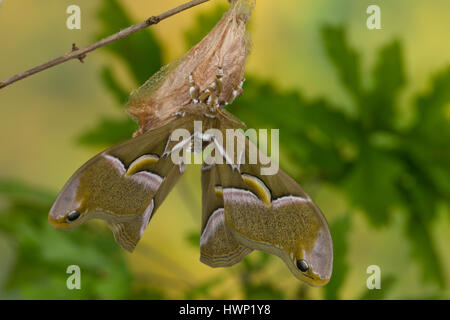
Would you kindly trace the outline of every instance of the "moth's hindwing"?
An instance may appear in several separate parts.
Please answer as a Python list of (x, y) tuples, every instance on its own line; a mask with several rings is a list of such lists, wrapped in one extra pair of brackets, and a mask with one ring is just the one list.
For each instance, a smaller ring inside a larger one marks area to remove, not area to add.
[(203, 165), (202, 170), (202, 231), (200, 243), (201, 252), (200, 261), (212, 267), (226, 267), (231, 266), (239, 262), (248, 254), (253, 250), (239, 243), (230, 232), (225, 225), (224, 205), (222, 190), (220, 186), (219, 176), (216, 166)]
[[(235, 166), (226, 163), (217, 165), (224, 203), (224, 218), (226, 228), (241, 245), (253, 249), (258, 249), (279, 256), (287, 265), (293, 274), (298, 278), (312, 285), (324, 285), (329, 281), (332, 272), (333, 252), (331, 236), (326, 219), (311, 199), (293, 179), (280, 169), (274, 175), (263, 175), (261, 170), (264, 166), (261, 161), (269, 167), (270, 161), (265, 154), (260, 151), (241, 133), (245, 146), (244, 152), (239, 155), (239, 150), (235, 150), (233, 159)], [(250, 164), (252, 150), (257, 150), (258, 156), (256, 163)]]

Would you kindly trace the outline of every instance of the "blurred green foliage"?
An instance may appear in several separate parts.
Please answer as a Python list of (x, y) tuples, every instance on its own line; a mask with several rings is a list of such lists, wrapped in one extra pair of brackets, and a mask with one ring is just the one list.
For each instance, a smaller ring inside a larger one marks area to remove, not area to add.
[[(55, 194), (45, 192), (38, 188), (31, 187), (14, 181), (0, 181), (0, 199), (3, 205), (0, 211), (0, 231), (10, 239), (10, 243), (15, 250), (14, 265), (8, 278), (6, 288), (0, 288), (7, 292), (0, 295), (6, 298), (46, 299), (123, 299), (138, 296), (153, 298), (159, 297), (156, 292), (152, 293), (134, 288), (133, 277), (109, 230), (92, 225), (76, 233), (72, 232), (57, 232), (48, 224), (46, 216), (55, 198)], [(68, 277), (66, 270), (69, 265), (78, 265), (83, 271), (81, 286), (82, 290), (68, 290), (65, 284)]]
[[(325, 288), (325, 299), (335, 300), (339, 298), (339, 291), (343, 284), (350, 268), (346, 259), (349, 244), (348, 243), (348, 236), (351, 226), (351, 220), (349, 214), (340, 218), (330, 225), (333, 241), (334, 256), (333, 271), (333, 276), (329, 283)], [(384, 281), (383, 282), (383, 292), (386, 289)]]
[[(442, 262), (434, 243), (431, 228), (439, 203), (448, 206), (450, 197), (450, 130), (448, 110), (450, 102), (450, 67), (431, 79), (431, 89), (425, 94), (417, 95), (409, 109), (416, 117), (408, 126), (401, 126), (402, 114), (398, 104), (399, 95), (406, 84), (405, 69), (401, 43), (395, 40), (380, 49), (376, 63), (371, 72), (371, 87), (363, 86), (359, 53), (347, 41), (345, 27), (326, 26), (321, 30), (324, 47), (341, 83), (351, 97), (352, 106), (346, 108), (324, 99), (306, 100), (299, 91), (281, 91), (274, 84), (248, 75), (243, 94), (229, 109), (253, 128), (281, 128), (281, 147), (284, 155), (290, 158), (291, 167), (287, 170), (295, 179), (301, 173), (301, 181), (325, 181), (344, 193), (353, 209), (330, 224), (334, 242), (334, 270), (332, 280), (324, 289), (324, 298), (339, 299), (350, 268), (347, 259), (352, 221), (356, 212), (362, 211), (373, 227), (387, 226), (390, 222), (393, 208), (401, 207), (407, 221), (404, 233), (411, 243), (415, 260), (423, 269), (423, 281), (436, 284), (443, 290), (445, 281)], [(110, 231), (97, 228), (93, 233), (88, 226), (75, 232), (52, 232), (45, 218), (54, 196), (16, 182), (1, 181), (0, 194), (6, 205), (0, 207), (0, 231), (8, 236), (15, 249), (15, 260), (6, 289), (8, 293), (25, 298), (164, 298), (164, 290), (139, 290), (133, 286), (133, 277), (126, 264), (122, 252), (114, 242)], [(138, 86), (161, 67), (162, 55), (161, 46), (150, 29), (126, 38), (107, 47), (109, 51), (122, 61)], [(269, 265), (272, 257), (259, 252), (244, 259), (230, 275), (238, 278), (244, 299), (284, 299), (288, 296), (276, 284), (256, 276)], [(114, 119), (106, 118), (100, 119), (98, 125), (80, 136), (79, 140), (84, 146), (95, 145), (108, 146), (129, 138), (138, 126), (124, 114), (122, 118)], [(99, 37), (111, 34), (133, 23), (116, 1), (105, 1), (98, 16), (104, 29)], [(214, 11), (200, 15), (192, 28), (185, 32), (186, 43), (190, 47), (200, 40), (214, 25), (226, 8), (220, 5)], [(60, 283), (66, 281), (64, 269), (74, 262), (90, 271), (82, 284), (86, 288), (80, 296), (61, 287)], [(121, 82), (111, 67), (105, 65), (100, 76), (106, 88), (115, 98), (119, 107), (125, 104), (129, 91)], [(222, 284), (226, 279), (217, 276), (186, 291), (185, 298), (229, 298), (226, 294), (215, 296), (209, 295), (212, 289)], [(364, 291), (360, 299), (384, 299), (396, 282), (393, 274), (383, 278), (383, 290)], [(307, 287), (299, 283), (296, 298), (309, 298)], [(190, 233), (185, 238), (195, 246), (199, 246), (199, 233)], [(106, 281), (95, 281), (99, 276)]]
[[(372, 74), (372, 88), (365, 88), (361, 82), (359, 55), (347, 42), (344, 28), (327, 26), (322, 29), (323, 43), (342, 83), (353, 99), (353, 113), (344, 112), (350, 108), (344, 108), (322, 99), (307, 102), (298, 92), (282, 93), (270, 84), (251, 77), (245, 87), (245, 93), (233, 106), (235, 113), (251, 127), (282, 128), (281, 146), (294, 162), (300, 165), (306, 175), (333, 184), (343, 191), (354, 207), (363, 211), (373, 226), (378, 227), (389, 224), (394, 206), (402, 206), (407, 217), (406, 235), (411, 242), (416, 260), (421, 265), (424, 279), (443, 287), (445, 283), (441, 260), (437, 253), (430, 230), (440, 203), (449, 204), (450, 158), (450, 128), (446, 109), (450, 101), (450, 68), (433, 77), (431, 92), (417, 96), (413, 105), (417, 113), (415, 121), (406, 128), (402, 128), (398, 103), (398, 95), (405, 81), (402, 51), (399, 41), (394, 41), (381, 49)], [(334, 235), (334, 243), (341, 243), (340, 235)], [(337, 247), (335, 253), (338, 259), (341, 253)], [(284, 112), (279, 112), (275, 105), (281, 106)]]

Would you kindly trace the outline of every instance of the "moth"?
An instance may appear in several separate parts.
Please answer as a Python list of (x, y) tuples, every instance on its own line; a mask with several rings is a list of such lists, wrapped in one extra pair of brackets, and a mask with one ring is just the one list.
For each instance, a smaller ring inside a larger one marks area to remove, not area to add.
[[(246, 28), (253, 5), (249, 0), (235, 0), (230, 2), (230, 9), (207, 36), (183, 57), (163, 69), (132, 94), (128, 103), (128, 112), (139, 121), (140, 127), (133, 138), (103, 151), (83, 165), (68, 181), (58, 196), (49, 213), (49, 224), (58, 229), (67, 229), (76, 227), (91, 219), (101, 219), (107, 222), (120, 246), (126, 250), (133, 251), (155, 213), (185, 170), (186, 162), (174, 160), (173, 155), (182, 150), (193, 149), (207, 154), (202, 170), (202, 214), (200, 248), (200, 261), (212, 267), (228, 267), (237, 263), (254, 250), (260, 250), (280, 257), (295, 277), (315, 286), (327, 284), (331, 276), (333, 257), (332, 239), (325, 217), (311, 199), (294, 180), (281, 170), (271, 175), (263, 175), (261, 170), (271, 162), (242, 132), (236, 129), (233, 138), (239, 141), (231, 151), (226, 147), (230, 141), (226, 134), (227, 130), (242, 128), (244, 124), (224, 108), (243, 92), (245, 65), (249, 50)], [(172, 133), (181, 129), (188, 134), (177, 140)], [(200, 123), (203, 134), (197, 134), (195, 127)], [(256, 152), (257, 160), (251, 161)], [(217, 134), (207, 134), (210, 130)]]

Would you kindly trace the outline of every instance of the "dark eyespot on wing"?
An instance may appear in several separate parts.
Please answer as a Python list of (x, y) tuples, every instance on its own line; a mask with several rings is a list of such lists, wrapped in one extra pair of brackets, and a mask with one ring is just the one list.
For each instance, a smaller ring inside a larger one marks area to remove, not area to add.
[(80, 212), (79, 212), (75, 210), (70, 212), (69, 213), (67, 216), (67, 220), (70, 222), (72, 222), (76, 220), (80, 217)]
[(303, 272), (307, 272), (309, 270), (309, 266), (307, 262), (304, 260), (302, 259), (297, 261), (297, 266), (299, 270)]

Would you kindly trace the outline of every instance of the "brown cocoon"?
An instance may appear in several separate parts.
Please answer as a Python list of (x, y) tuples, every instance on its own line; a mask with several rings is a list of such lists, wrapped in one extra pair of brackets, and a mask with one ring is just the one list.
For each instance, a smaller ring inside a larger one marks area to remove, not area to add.
[(224, 15), (211, 32), (181, 58), (167, 65), (154, 75), (132, 94), (127, 104), (127, 109), (130, 115), (138, 120), (140, 128), (134, 135), (141, 134), (149, 130), (166, 124), (180, 108), (190, 103), (191, 99), (189, 91), (190, 86), (188, 78), (191, 72), (198, 88), (202, 91), (209, 87), (216, 78), (218, 68), (222, 67), (224, 72), (223, 81), (223, 90), (218, 101), (223, 101), (232, 95), (233, 90), (237, 87), (243, 79), (247, 57), (249, 53), (249, 43), (246, 28), (253, 6), (253, 0), (231, 0), (230, 10)]

